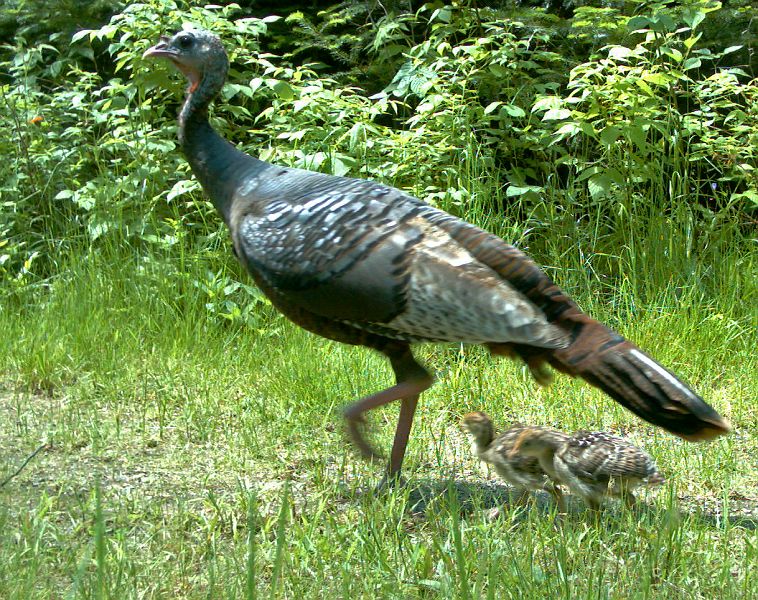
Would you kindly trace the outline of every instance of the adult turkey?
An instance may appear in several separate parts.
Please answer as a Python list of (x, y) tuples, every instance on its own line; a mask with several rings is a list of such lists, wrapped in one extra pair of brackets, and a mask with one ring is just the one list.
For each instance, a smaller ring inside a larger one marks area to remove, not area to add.
[(412, 357), (412, 342), (460, 342), (486, 345), (492, 354), (523, 358), (540, 384), (550, 380), (547, 365), (573, 376), (581, 377), (642, 418), (688, 440), (707, 440), (729, 431), (728, 423), (680, 380), (618, 334), (589, 317), (522, 252), (497, 237), (433, 207), (397, 189), (372, 181), (334, 176), (266, 163), (236, 149), (209, 126), (207, 108), (224, 84), (229, 62), (223, 46), (217, 36), (205, 31), (180, 31), (170, 38), (162, 37), (143, 57), (169, 59), (190, 82), (179, 118), (179, 141), (192, 170), (230, 230), (235, 252), (259, 286), (282, 313), (305, 329), (335, 341), (374, 348), (388, 357), (396, 377), (396, 385), (350, 404), (344, 411), (350, 435), (364, 456), (376, 455), (361, 433), (364, 412), (400, 399), (401, 408), (388, 468), (391, 479), (400, 472), (419, 394), (432, 384), (433, 377)]

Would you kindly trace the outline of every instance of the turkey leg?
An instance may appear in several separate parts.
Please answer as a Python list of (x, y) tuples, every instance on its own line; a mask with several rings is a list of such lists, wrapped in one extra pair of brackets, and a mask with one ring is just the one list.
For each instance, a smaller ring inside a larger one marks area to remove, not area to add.
[(364, 413), (368, 411), (396, 400), (402, 401), (399, 417), (388, 467), (388, 479), (397, 478), (401, 469), (418, 400), (419, 394), (432, 385), (433, 378), (414, 358), (408, 345), (397, 348), (383, 350), (390, 360), (396, 379), (396, 385), (377, 393), (361, 399), (345, 408), (343, 414), (347, 422), (348, 433), (354, 444), (365, 458), (372, 459), (380, 456), (366, 440), (361, 430), (361, 425), (365, 422)]

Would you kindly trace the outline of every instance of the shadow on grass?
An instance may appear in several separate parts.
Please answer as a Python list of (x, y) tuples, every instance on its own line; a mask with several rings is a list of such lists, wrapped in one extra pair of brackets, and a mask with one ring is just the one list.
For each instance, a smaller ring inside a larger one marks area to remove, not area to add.
[[(535, 512), (547, 518), (555, 515), (556, 509), (552, 496), (545, 492), (530, 493), (528, 502), (520, 501), (522, 495), (513, 488), (493, 482), (476, 482), (448, 479), (415, 479), (409, 484), (407, 505), (409, 513), (417, 517), (425, 517), (432, 511), (439, 511), (441, 507), (457, 508), (462, 517), (485, 511), (490, 518), (497, 509), (506, 512), (520, 509), (524, 516)], [(626, 513), (632, 510), (641, 517), (646, 514), (654, 520), (687, 519), (698, 521), (709, 528), (720, 529), (739, 527), (750, 531), (758, 530), (758, 507), (753, 501), (730, 502), (727, 517), (723, 515), (722, 505), (715, 501), (696, 502), (689, 498), (683, 498), (673, 506), (661, 507), (641, 501), (635, 509), (630, 509), (612, 500), (600, 514), (603, 521), (618, 520)], [(593, 515), (581, 500), (570, 494), (564, 496), (568, 518), (582, 518)]]
[[(443, 506), (457, 509), (460, 514), (465, 516), (480, 512), (490, 512), (498, 509), (506, 512), (519, 509), (526, 515), (528, 511), (536, 511), (545, 516), (555, 512), (555, 504), (552, 497), (546, 492), (531, 493), (525, 500), (519, 490), (493, 482), (474, 482), (462, 480), (442, 479), (414, 479), (408, 490), (408, 511), (415, 516), (424, 516), (433, 511), (437, 511)], [(574, 499), (569, 498), (569, 513), (577, 510)]]
[(758, 508), (754, 505), (750, 507), (744, 507), (745, 512), (732, 512), (725, 517), (720, 509), (710, 509), (693, 508), (688, 511), (691, 518), (696, 519), (715, 529), (722, 529), (736, 527), (753, 531), (758, 530), (758, 517), (754, 514), (758, 512)]

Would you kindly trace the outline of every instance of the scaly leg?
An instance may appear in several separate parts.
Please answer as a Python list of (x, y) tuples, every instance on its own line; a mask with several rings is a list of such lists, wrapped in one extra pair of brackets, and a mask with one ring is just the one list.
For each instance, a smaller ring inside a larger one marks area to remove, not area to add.
[(371, 459), (376, 458), (378, 454), (365, 439), (361, 431), (361, 425), (364, 421), (363, 413), (396, 400), (402, 400), (400, 413), (388, 467), (387, 480), (395, 479), (399, 476), (407, 445), (419, 394), (428, 388), (433, 383), (433, 378), (414, 358), (407, 344), (399, 344), (382, 350), (389, 358), (396, 377), (397, 385), (362, 399), (346, 407), (343, 414), (347, 421), (348, 432), (354, 444), (365, 457)]

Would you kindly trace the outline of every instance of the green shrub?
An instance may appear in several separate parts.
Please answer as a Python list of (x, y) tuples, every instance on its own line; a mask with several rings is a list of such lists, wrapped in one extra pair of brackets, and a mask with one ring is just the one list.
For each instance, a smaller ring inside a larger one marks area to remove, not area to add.
[[(549, 20), (515, 21), (490, 8), (473, 11), (471, 3), (426, 3), (415, 13), (398, 6), (379, 16), (366, 4), (338, 4), (321, 14), (330, 36), (321, 49), (345, 52), (346, 64), (327, 73), (323, 61), (304, 62), (321, 28), (307, 15), (255, 18), (237, 5), (197, 7), (187, 3), (150, 1), (130, 5), (100, 28), (76, 32), (69, 47), (27, 42), (21, 35), (2, 52), (2, 67), (12, 78), (0, 87), (2, 101), (0, 150), (10, 158), (0, 169), (3, 210), (0, 216), (0, 272), (13, 290), (61, 274), (70, 253), (124, 250), (150, 262), (170, 258), (176, 268), (159, 272), (177, 283), (230, 290), (209, 300), (211, 314), (235, 315), (252, 292), (230, 285), (235, 272), (223, 246), (227, 237), (177, 149), (175, 117), (185, 84), (181, 75), (143, 62), (140, 55), (161, 35), (187, 25), (212, 29), (224, 39), (232, 62), (228, 81), (212, 115), (215, 128), (246, 151), (272, 161), (336, 174), (378, 178), (503, 234), (550, 265), (576, 255), (576, 272), (601, 279), (625, 271), (640, 272), (641, 249), (650, 249), (650, 236), (665, 234), (649, 224), (663, 213), (668, 234), (680, 236), (658, 268), (690, 269), (698, 248), (712, 252), (731, 239), (732, 224), (749, 223), (758, 200), (755, 165), (757, 84), (738, 68), (718, 64), (741, 51), (736, 46), (716, 51), (703, 46), (699, 31), (718, 13), (711, 4), (692, 2), (687, 10), (660, 9), (611, 32), (621, 42), (599, 49), (582, 62), (566, 49), (567, 30), (552, 26)], [(182, 278), (187, 256), (211, 264), (210, 274), (191, 283)], [(569, 31), (569, 39), (585, 36), (592, 12), (585, 8)], [(295, 51), (285, 55), (270, 52), (289, 28), (300, 36), (289, 41)], [(376, 21), (342, 40), (339, 33), (363, 15)], [(269, 26), (277, 27), (276, 40), (267, 38)]]

